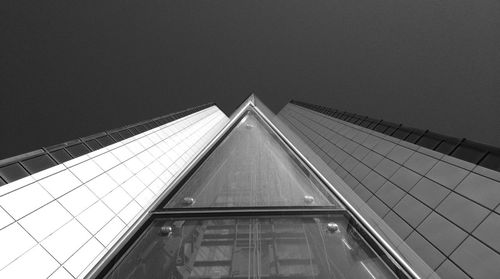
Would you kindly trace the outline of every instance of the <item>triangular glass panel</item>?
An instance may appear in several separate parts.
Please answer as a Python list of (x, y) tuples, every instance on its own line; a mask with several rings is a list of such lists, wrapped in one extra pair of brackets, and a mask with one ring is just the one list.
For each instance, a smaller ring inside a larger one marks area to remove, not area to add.
[(258, 113), (249, 108), (229, 134), (192, 175), (165, 207), (171, 208), (204, 207), (258, 207), (281, 206), (337, 206), (338, 204), (325, 188), (296, 158), (271, 129), (261, 118)]

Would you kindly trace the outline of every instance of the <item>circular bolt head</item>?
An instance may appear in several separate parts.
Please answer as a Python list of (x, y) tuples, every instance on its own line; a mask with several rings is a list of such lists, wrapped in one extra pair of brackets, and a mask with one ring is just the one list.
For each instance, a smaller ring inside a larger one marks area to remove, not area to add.
[(304, 197), (304, 202), (307, 204), (312, 204), (314, 201), (314, 197), (312, 196), (307, 195), (305, 196)]
[(172, 234), (173, 230), (174, 229), (170, 226), (165, 225), (160, 228), (160, 233), (163, 235), (170, 236)]
[(183, 199), (183, 203), (186, 205), (190, 205), (194, 204), (195, 200), (194, 198), (190, 197), (186, 197)]
[(337, 232), (339, 229), (338, 225), (335, 223), (331, 222), (327, 224), (327, 230), (332, 233), (335, 232)]

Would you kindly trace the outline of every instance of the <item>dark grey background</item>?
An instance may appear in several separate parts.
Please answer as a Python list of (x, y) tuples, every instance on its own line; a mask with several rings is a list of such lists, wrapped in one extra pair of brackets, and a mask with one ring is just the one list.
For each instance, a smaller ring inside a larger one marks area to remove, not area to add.
[(494, 145), (500, 146), (500, 3), (496, 0), (451, 0), (439, 1), (381, 0), (221, 1), (159, 0), (39, 1), (5, 0), (0, 5), (0, 80), (1, 158), (154, 117), (214, 100), (228, 115), (251, 92), (255, 92), (272, 110), (277, 111), (292, 98), (323, 105)]

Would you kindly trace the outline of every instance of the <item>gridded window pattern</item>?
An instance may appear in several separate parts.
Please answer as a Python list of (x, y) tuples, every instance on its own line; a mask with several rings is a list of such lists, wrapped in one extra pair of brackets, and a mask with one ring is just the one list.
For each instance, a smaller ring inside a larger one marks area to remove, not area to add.
[(199, 106), (153, 119), (130, 125), (120, 128), (100, 133), (48, 147), (37, 150), (6, 159), (0, 160), (0, 186), (10, 183), (22, 178), (36, 173), (93, 151), (95, 151), (112, 144), (154, 128), (212, 106), (214, 104), (205, 104)]
[(496, 278), (500, 277), (500, 210), (500, 173), (387, 135), (360, 124), (356, 125), (327, 115), (292, 104), (288, 104), (279, 115), (363, 200), (443, 278)]
[(228, 119), (217, 107), (213, 106), (110, 145), (0, 187), (0, 278), (81, 278), (108, 250), (152, 203), (157, 197), (169, 187), (175, 178), (225, 125)]
[(327, 107), (305, 103), (299, 101), (293, 100), (289, 103), (319, 112), (325, 115), (332, 116), (338, 119), (364, 127), (420, 146), (475, 164), (500, 172), (500, 148), (468, 140), (464, 138), (462, 139), (451, 137), (425, 130), (418, 129), (386, 121), (341, 111)]

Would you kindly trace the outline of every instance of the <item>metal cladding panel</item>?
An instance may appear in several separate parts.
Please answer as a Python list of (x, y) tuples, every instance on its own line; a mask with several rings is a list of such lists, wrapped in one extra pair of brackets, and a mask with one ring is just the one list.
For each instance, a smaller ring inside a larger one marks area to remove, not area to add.
[[(321, 112), (290, 103), (281, 110), (279, 116), (378, 214), (443, 278), (498, 278), (500, 274), (498, 267), (500, 263), (500, 234), (497, 234), (500, 220), (500, 172), (466, 161), (402, 140), (400, 136), (390, 136), (382, 130), (365, 128), (362, 121), (345, 121), (333, 116), (327, 112)], [(430, 139), (424, 143), (428, 146), (435, 146)], [(480, 266), (473, 264), (480, 259)]]
[[(135, 135), (127, 135), (126, 139), (108, 145), (7, 184), (0, 187), (0, 278), (82, 278), (101, 258), (156, 199), (163, 192), (170, 187), (173, 180), (215, 136), (229, 120), (215, 105), (177, 119)], [(145, 129), (139, 128), (134, 131), (140, 131)]]

